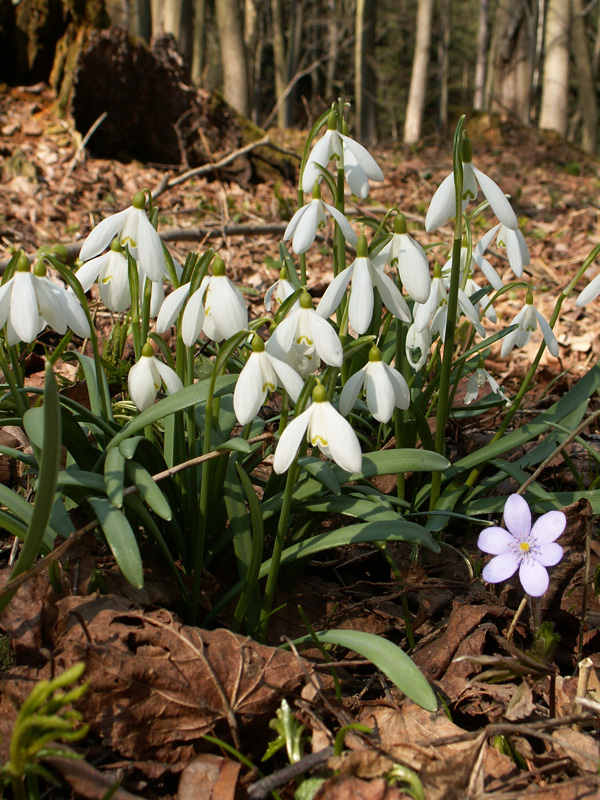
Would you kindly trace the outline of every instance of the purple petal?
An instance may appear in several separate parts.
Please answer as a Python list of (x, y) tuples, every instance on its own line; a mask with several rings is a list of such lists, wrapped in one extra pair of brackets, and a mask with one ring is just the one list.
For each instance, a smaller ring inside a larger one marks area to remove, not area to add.
[(512, 494), (507, 500), (504, 510), (504, 519), (506, 526), (511, 533), (520, 541), (527, 537), (531, 529), (531, 513), (528, 505), (524, 498), (516, 494)]
[(550, 542), (552, 543), (545, 544), (535, 556), (536, 560), (544, 567), (548, 567), (556, 565), (562, 558), (563, 554), (563, 548), (556, 543)]
[(516, 543), (514, 538), (509, 532), (502, 528), (498, 527), (489, 527), (481, 532), (478, 539), (478, 546), (483, 552), (495, 555), (503, 554), (512, 550)]
[(534, 524), (531, 533), (532, 540), (534, 540), (536, 544), (543, 545), (547, 543), (553, 542), (564, 532), (566, 525), (566, 515), (561, 511), (550, 511), (538, 518)]
[(519, 578), (524, 589), (527, 593), (533, 597), (538, 597), (544, 594), (549, 585), (549, 577), (547, 571), (542, 564), (532, 558), (529, 558), (521, 563), (519, 571)]
[(520, 559), (516, 554), (510, 553), (503, 553), (505, 554), (495, 556), (483, 569), (482, 576), (485, 581), (492, 583), (497, 583), (506, 580), (512, 576), (518, 568)]

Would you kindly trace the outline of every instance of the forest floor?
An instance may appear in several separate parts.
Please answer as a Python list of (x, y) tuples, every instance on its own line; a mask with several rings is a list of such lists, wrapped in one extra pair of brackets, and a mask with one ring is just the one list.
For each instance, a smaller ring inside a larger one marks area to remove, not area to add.
[[(352, 654), (338, 655), (343, 702), (336, 701), (330, 676), (313, 651), (307, 657), (250, 644), (223, 629), (211, 632), (188, 628), (178, 620), (158, 565), (150, 569), (144, 594), (133, 592), (92, 536), (69, 555), (71, 576), (76, 568), (78, 585), (55, 595), (43, 570), (20, 589), (0, 621), (7, 643), (0, 668), (0, 762), (6, 761), (15, 712), (13, 701), (22, 702), (35, 682), (86, 654), (91, 685), (83, 710), (92, 732), (76, 749), (86, 755), (85, 763), (56, 758), (47, 762), (77, 797), (101, 798), (116, 778), (123, 781), (114, 798), (243, 798), (258, 774), (199, 738), (207, 732), (238, 746), (257, 766), (272, 735), (268, 723), (284, 694), (307, 729), (314, 753), (331, 745), (331, 733), (352, 722), (366, 723), (375, 733), (347, 735), (345, 757), (320, 765), (328, 779), (316, 795), (321, 800), (403, 798), (402, 782), (392, 785), (383, 780), (394, 760), (418, 773), (428, 800), (472, 798), (559, 800), (600, 796), (598, 716), (574, 706), (578, 657), (589, 656), (593, 666), (587, 695), (600, 700), (600, 605), (585, 577), (583, 512), (581, 507), (569, 508), (564, 560), (552, 573), (544, 609), (560, 635), (553, 676), (514, 678), (498, 683), (474, 683), (479, 667), (457, 656), (512, 655), (503, 640), (521, 598), (516, 580), (495, 589), (472, 577), (455, 549), (411, 561), (409, 546), (391, 548), (405, 583), (401, 590), (378, 549), (364, 546), (333, 553), (328, 560), (312, 563), (295, 585), (282, 592), (270, 635), (272, 646), (306, 632), (295, 610), (300, 603), (316, 630), (330, 626), (375, 632), (407, 648), (401, 595), (406, 592), (416, 643), (409, 654), (445, 700), (446, 708), (430, 714), (407, 700), (367, 663)], [(182, 264), (189, 249), (215, 248), (226, 262), (229, 276), (243, 288), (253, 316), (261, 313), (264, 293), (277, 276), (268, 259), (278, 259), (278, 242), (295, 207), (296, 186), (280, 179), (244, 187), (205, 175), (165, 189), (165, 177), (174, 178), (185, 169), (94, 159), (78, 148), (82, 137), (53, 116), (50, 94), (44, 86), (7, 91), (0, 99), (2, 190), (0, 194), (0, 263), (19, 247), (32, 257), (39, 246), (61, 242), (76, 250), (96, 221), (127, 206), (140, 188), (159, 189), (160, 232), (169, 232), (169, 250)], [(474, 163), (509, 192), (532, 256), (527, 274), (537, 288), (536, 305), (548, 320), (557, 297), (600, 238), (600, 163), (557, 139), (505, 122), (484, 119), (467, 126), (474, 143)], [(430, 198), (451, 167), (451, 142), (437, 137), (412, 150), (382, 146), (375, 149), (386, 182), (373, 186), (368, 200), (355, 202), (357, 214), (381, 214), (396, 205), (408, 218), (410, 232), (424, 245), (441, 237), (424, 234), (424, 217)], [(600, 305), (576, 308), (574, 296), (566, 298), (557, 331), (559, 358), (545, 352), (527, 411), (545, 409), (600, 359)], [(485, 364), (507, 391), (514, 393), (540, 344), (535, 335), (531, 343), (502, 361), (496, 345)], [(452, 420), (449, 435), (453, 455), (461, 455), (489, 440), (495, 419), (488, 415), (469, 427)], [(328, 241), (307, 257), (311, 290), (320, 297), (331, 277)], [(497, 304), (498, 315), (506, 322), (521, 308), (522, 296), (508, 292)], [(84, 588), (100, 566), (109, 593), (86, 595)], [(530, 643), (527, 613), (516, 626), (513, 643), (525, 647)], [(20, 483), (14, 463), (0, 460), (0, 476), (7, 485)], [(280, 147), (300, 152), (300, 135), (273, 133)], [(44, 359), (36, 357), (28, 365), (31, 385), (41, 385)], [(475, 531), (455, 543), (478, 561)], [(4, 443), (26, 446), (22, 432), (0, 428)], [(564, 462), (548, 474), (549, 487), (569, 479)], [(117, 713), (125, 691), (136, 696), (126, 719)], [(13, 538), (2, 535), (2, 568), (7, 566)], [(600, 560), (600, 541), (591, 541), (591, 576)], [(281, 797), (293, 797), (292, 776), (280, 788)], [(97, 320), (111, 322), (109, 312), (99, 312)], [(244, 226), (241, 235), (229, 232), (234, 225)], [(65, 380), (77, 378), (64, 367)], [(90, 641), (82, 647), (81, 629)]]

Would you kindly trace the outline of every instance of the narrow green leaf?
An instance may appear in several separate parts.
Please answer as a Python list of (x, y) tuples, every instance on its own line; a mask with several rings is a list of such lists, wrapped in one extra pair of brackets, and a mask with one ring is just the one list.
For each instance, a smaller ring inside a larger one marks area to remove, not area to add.
[[(91, 411), (97, 417), (103, 417), (103, 406), (98, 391), (98, 383), (95, 363), (93, 359), (75, 350), (65, 352), (62, 356), (63, 360), (76, 359), (79, 363), (83, 370), (86, 385), (87, 385)], [(105, 407), (111, 412), (111, 404), (109, 388), (104, 374), (101, 370), (101, 385), (104, 396)]]
[[(437, 710), (437, 699), (428, 681), (407, 654), (393, 643), (377, 635), (361, 631), (345, 630), (329, 630), (316, 632), (318, 639), (322, 642), (341, 646), (353, 651), (366, 658), (370, 661), (380, 670), (408, 697), (427, 711), (433, 712)], [(296, 644), (301, 643), (311, 644), (312, 639), (309, 635), (295, 641)]]
[(123, 504), (123, 496), (125, 476), (125, 458), (120, 448), (113, 448), (107, 452), (104, 464), (104, 482), (107, 496), (115, 507), (121, 508)]
[(152, 478), (151, 474), (138, 462), (132, 459), (127, 461), (125, 465), (126, 472), (133, 485), (137, 488), (142, 498), (150, 508), (158, 516), (165, 520), (170, 520), (172, 517), (172, 512), (169, 504), (158, 485)]
[(123, 575), (135, 587), (140, 589), (143, 585), (143, 567), (138, 545), (135, 535), (125, 515), (106, 498), (102, 497), (89, 497), (88, 501), (100, 523), (108, 544)]

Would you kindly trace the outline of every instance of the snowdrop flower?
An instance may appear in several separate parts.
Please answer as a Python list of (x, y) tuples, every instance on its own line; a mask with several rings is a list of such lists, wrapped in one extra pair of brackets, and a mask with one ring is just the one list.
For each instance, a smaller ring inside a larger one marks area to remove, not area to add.
[(600, 293), (600, 275), (598, 275), (590, 282), (586, 288), (582, 290), (576, 301), (576, 306), (579, 307), (585, 306), (597, 298)]
[(549, 351), (554, 357), (558, 357), (559, 351), (558, 343), (554, 334), (548, 323), (541, 314), (533, 305), (532, 291), (528, 291), (525, 305), (517, 314), (510, 323), (519, 325), (516, 329), (504, 337), (501, 350), (501, 357), (505, 357), (515, 347), (522, 348), (530, 341), (532, 332), (536, 330), (538, 323)]
[(153, 405), (156, 395), (163, 383), (168, 394), (172, 394), (183, 388), (181, 380), (173, 370), (154, 356), (154, 349), (149, 339), (143, 347), (139, 361), (130, 369), (128, 377), (128, 391), (132, 400), (140, 412)]
[[(508, 228), (516, 231), (518, 227), (518, 220), (508, 200), (496, 183), (472, 164), (472, 148), (471, 141), (465, 136), (462, 145), (463, 179), (462, 212), (466, 207), (470, 199), (474, 201), (480, 188), (497, 218)], [(456, 215), (456, 199), (454, 174), (452, 171), (440, 185), (432, 198), (426, 217), (426, 230), (431, 233)]]
[(507, 580), (519, 569), (519, 578), (525, 592), (535, 598), (544, 594), (550, 582), (546, 568), (557, 564), (562, 559), (563, 549), (555, 541), (564, 531), (566, 524), (566, 515), (560, 511), (551, 511), (539, 517), (532, 527), (531, 510), (522, 496), (513, 493), (507, 500), (504, 510), (504, 520), (508, 531), (500, 527), (489, 527), (479, 535), (478, 546), (481, 550), (494, 556), (484, 569), (482, 575), (484, 580), (491, 583), (497, 583)]
[(321, 180), (323, 170), (327, 167), (331, 160), (341, 161), (346, 181), (350, 189), (354, 194), (363, 199), (367, 197), (369, 192), (369, 179), (378, 182), (383, 181), (384, 177), (380, 167), (364, 146), (361, 145), (346, 134), (337, 132), (337, 112), (333, 109), (329, 115), (327, 132), (314, 146), (305, 165), (302, 177), (302, 188), (305, 193), (311, 192), (315, 183)]
[(395, 407), (407, 410), (410, 404), (410, 391), (405, 379), (398, 371), (389, 366), (383, 361), (381, 352), (378, 347), (374, 346), (370, 350), (368, 363), (356, 373), (349, 378), (341, 392), (339, 405), (340, 413), (346, 416), (353, 408), (361, 389), (365, 390), (367, 406), (374, 418), (379, 422), (386, 423), (391, 419)]
[(297, 370), (303, 378), (318, 368), (321, 359), (330, 365), (340, 367), (343, 362), (343, 348), (336, 332), (332, 325), (315, 311), (310, 295), (304, 290), (300, 297), (298, 308), (290, 313), (276, 328), (266, 345), (267, 352), (276, 357), (287, 362)]
[(46, 268), (43, 262), (39, 260), (32, 273), (30, 261), (25, 255), (21, 253), (14, 273), (10, 279), (0, 287), (0, 327), (7, 326), (7, 343), (12, 346), (20, 342), (33, 342), (47, 324), (62, 336), (68, 327), (77, 335), (86, 339), (90, 334), (90, 326), (85, 313), (76, 297), (61, 286), (54, 283), (46, 277)]
[(283, 266), (280, 271), (279, 279), (270, 286), (265, 295), (264, 301), (265, 309), (270, 312), (273, 298), (273, 296), (279, 305), (295, 292), (295, 287), (288, 279), (287, 269)]
[[(473, 279), (470, 264), (467, 268), (467, 258), (468, 252), (466, 247), (461, 248), (461, 286), (463, 282), (465, 270), (469, 269), (468, 277), (464, 281), (464, 293), (469, 299), (481, 289), (477, 282)], [(495, 324), (498, 319), (488, 294), (484, 294), (480, 299), (472, 303), (478, 317), (482, 314)], [(442, 271), (445, 281), (445, 285), (449, 290), (452, 265), (452, 257), (450, 257), (444, 266)]]
[(352, 427), (344, 417), (339, 414), (327, 399), (327, 392), (324, 386), (317, 384), (312, 395), (313, 403), (284, 429), (274, 454), (273, 468), (276, 473), (280, 474), (286, 471), (294, 459), (305, 433), (312, 447), (317, 446), (322, 453), (333, 460), (345, 471), (351, 473), (359, 473), (362, 468), (362, 456), (360, 444)]
[(348, 316), (351, 327), (359, 334), (364, 334), (372, 320), (374, 304), (374, 286), (378, 289), (384, 304), (397, 318), (407, 322), (411, 322), (411, 313), (397, 286), (382, 270), (374, 266), (368, 255), (368, 246), (366, 236), (362, 233), (357, 241), (356, 260), (336, 276), (325, 292), (318, 306), (318, 314), (327, 319), (340, 304), (348, 285), (352, 280), (352, 288), (349, 301)]
[[(181, 327), (182, 341), (189, 347), (193, 345), (202, 331), (209, 338), (219, 342), (248, 327), (248, 314), (246, 304), (242, 294), (226, 275), (225, 263), (218, 256), (211, 265), (212, 275), (205, 277), (197, 290), (191, 295), (184, 310)], [(173, 325), (190, 292), (191, 283), (187, 283), (175, 289), (165, 300), (157, 317), (156, 329), (158, 333), (163, 333)]]
[(484, 360), (480, 356), (478, 366), (474, 372), (470, 375), (467, 386), (467, 390), (464, 399), (465, 405), (469, 405), (476, 400), (480, 390), (488, 383), (493, 393), (498, 395), (506, 402), (507, 406), (511, 406), (511, 402), (501, 389), (498, 383), (485, 368)]
[(319, 183), (315, 182), (313, 190), (313, 199), (296, 211), (286, 228), (283, 238), (284, 242), (292, 238), (292, 248), (296, 254), (305, 253), (314, 242), (318, 229), (324, 228), (326, 224), (326, 209), (335, 220), (341, 229), (345, 239), (352, 245), (356, 245), (357, 237), (345, 216), (337, 209), (322, 200)]
[[(429, 298), (425, 304), (415, 304), (414, 317), (415, 328), (418, 334), (428, 326), (432, 334), (438, 333), (443, 342), (445, 338), (448, 305), (448, 292), (439, 265), (436, 264)], [(459, 307), (483, 339), (486, 335), (485, 329), (481, 324), (477, 311), (465, 293), (459, 289), (458, 296)]]
[(422, 331), (417, 331), (415, 323), (413, 323), (408, 330), (405, 343), (407, 360), (415, 371), (420, 371), (426, 363), (430, 350), (432, 342), (432, 335), (429, 327), (425, 326)]
[(237, 420), (241, 425), (245, 425), (255, 418), (264, 402), (268, 392), (273, 392), (278, 386), (283, 386), (295, 403), (303, 387), (303, 380), (289, 365), (266, 352), (264, 344), (261, 338), (255, 333), (252, 343), (252, 352), (240, 374), (237, 381), (233, 399), (234, 409)]
[(473, 258), (480, 267), (493, 288), (498, 290), (504, 285), (492, 265), (482, 257), (496, 235), (496, 246), (505, 248), (509, 264), (514, 274), (518, 277), (522, 276), (524, 268), (530, 265), (530, 254), (524, 237), (520, 229), (514, 230), (500, 223), (486, 233), (478, 243), (473, 252)]
[[(94, 282), (98, 281), (100, 297), (104, 305), (113, 312), (121, 312), (127, 310), (131, 304), (131, 289), (130, 285), (127, 259), (123, 249), (116, 237), (112, 243), (109, 251), (86, 262), (79, 268), (75, 274), (85, 292), (89, 291)], [(164, 288), (162, 279), (158, 282), (152, 281), (152, 288), (150, 316), (155, 317), (159, 310), (164, 299)], [(143, 302), (146, 274), (139, 270), (139, 282), (140, 302)]]
[(394, 232), (389, 242), (373, 257), (372, 261), (375, 266), (382, 269), (386, 263), (393, 267), (397, 267), (400, 278), (410, 297), (420, 303), (425, 303), (429, 296), (431, 288), (431, 279), (428, 260), (424, 250), (419, 243), (408, 234), (406, 220), (403, 214), (398, 214), (394, 221)]
[(162, 281), (165, 263), (162, 244), (159, 235), (149, 220), (145, 212), (146, 198), (143, 191), (135, 195), (129, 208), (108, 217), (101, 221), (91, 232), (86, 239), (80, 251), (80, 260), (86, 261), (102, 253), (111, 243), (116, 236), (122, 247), (127, 246), (131, 254), (137, 261), (141, 269), (149, 279), (155, 282)]

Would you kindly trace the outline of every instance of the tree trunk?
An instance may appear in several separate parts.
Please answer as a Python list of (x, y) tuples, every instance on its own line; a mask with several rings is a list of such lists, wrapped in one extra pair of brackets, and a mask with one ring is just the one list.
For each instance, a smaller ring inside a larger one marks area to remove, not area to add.
[(449, 54), (451, 27), (450, 0), (440, 0), (439, 7), (439, 19), (438, 58), (438, 77), (439, 95), (438, 118), (438, 126), (441, 132), (445, 133), (447, 129), (448, 117), (448, 89), (449, 67)]
[(191, 79), (195, 86), (201, 86), (205, 63), (206, 40), (205, 36), (206, 16), (206, 0), (194, 0), (193, 11), (193, 38), (191, 68)]
[(286, 50), (281, 0), (271, 0), (272, 48), (273, 46), (275, 82), (275, 96), (278, 107), (277, 114), (277, 126), (284, 129), (288, 124), (287, 104), (285, 101), (284, 95), (288, 82), (288, 78), (286, 64)]
[(150, 42), (152, 31), (151, 6), (150, 0), (129, 0), (129, 9), (128, 30), (131, 35), (143, 39), (146, 43)]
[(486, 78), (487, 51), (488, 47), (489, 29), (489, 0), (480, 0), (478, 31), (477, 46), (477, 55), (476, 59), (474, 97), (473, 106), (475, 110), (482, 110), (484, 107), (484, 94)]
[(417, 23), (415, 41), (415, 47), (404, 130), (404, 144), (414, 144), (420, 139), (423, 114), (426, 97), (433, 10), (435, 0), (419, 0), (417, 16)]
[(576, 66), (578, 78), (578, 95), (583, 124), (582, 131), (581, 146), (586, 152), (595, 153), (596, 147), (598, 110), (589, 44), (586, 31), (582, 0), (572, 0), (572, 50)]
[(249, 112), (249, 96), (246, 55), (240, 10), (237, 0), (216, 0), (215, 5), (216, 19), (220, 46), (223, 75), (223, 92), (225, 100), (240, 113), (247, 116)]
[(372, 144), (377, 138), (376, 76), (373, 66), (375, 58), (375, 0), (357, 0), (355, 21), (356, 25), (355, 44), (355, 105), (356, 131), (357, 137), (366, 145)]
[(569, 62), (569, 31), (570, 25), (568, 0), (549, 0), (547, 8), (545, 38), (544, 36), (545, 52), (542, 87), (542, 95), (539, 128), (553, 130), (565, 136), (567, 128)]
[(335, 84), (336, 66), (337, 68), (339, 49), (339, 40), (338, 9), (337, 11), (338, 0), (327, 0), (328, 15), (327, 24), (327, 48), (329, 57), (326, 64), (325, 102), (330, 103), (337, 98), (335, 98), (336, 93), (334, 88)]

